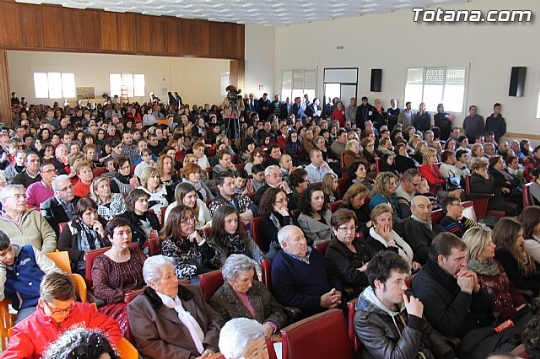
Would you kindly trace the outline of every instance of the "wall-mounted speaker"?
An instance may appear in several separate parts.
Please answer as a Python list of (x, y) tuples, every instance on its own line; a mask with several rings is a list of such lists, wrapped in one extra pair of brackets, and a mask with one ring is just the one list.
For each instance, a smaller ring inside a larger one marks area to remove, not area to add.
[(382, 86), (382, 69), (371, 69), (371, 76), (370, 91), (373, 92), (381, 92)]
[(511, 72), (510, 84), (509, 89), (509, 96), (518, 97), (524, 97), (524, 88), (526, 72), (527, 67), (512, 67)]

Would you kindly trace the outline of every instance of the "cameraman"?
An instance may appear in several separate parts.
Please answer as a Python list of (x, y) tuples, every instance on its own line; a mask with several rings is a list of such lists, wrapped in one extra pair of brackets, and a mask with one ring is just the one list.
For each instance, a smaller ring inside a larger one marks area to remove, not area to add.
[(227, 94), (222, 104), (223, 112), (223, 117), (228, 138), (233, 139), (238, 139), (240, 134), (240, 128), (239, 119), (240, 115), (244, 110), (244, 103), (240, 95), (241, 90), (237, 90), (236, 86), (230, 85), (226, 88)]

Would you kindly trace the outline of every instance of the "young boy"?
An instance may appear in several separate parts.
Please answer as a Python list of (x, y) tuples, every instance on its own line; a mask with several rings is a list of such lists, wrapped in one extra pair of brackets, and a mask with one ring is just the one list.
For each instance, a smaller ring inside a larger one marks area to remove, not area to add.
[(31, 245), (20, 246), (12, 243), (4, 232), (0, 231), (0, 300), (7, 298), (11, 300), (13, 308), (18, 309), (17, 323), (21, 321), (35, 311), (40, 297), (39, 289), (41, 281), (44, 275), (56, 271), (60, 271), (53, 261)]
[(257, 192), (258, 190), (259, 189), (265, 185), (264, 174), (265, 169), (264, 165), (260, 164), (258, 165), (254, 165), (252, 168), (252, 178), (251, 185), (253, 189), (254, 192)]
[(153, 167), (155, 166), (154, 162), (152, 158), (152, 153), (151, 149), (146, 148), (141, 151), (141, 154), (142, 162), (140, 163), (135, 167), (134, 174), (137, 178), (140, 178), (144, 169), (148, 167)]
[(234, 182), (235, 188), (235, 193), (245, 195), (249, 193), (254, 193), (253, 188), (248, 178), (249, 177), (246, 170), (242, 168), (240, 168), (235, 171), (235, 178)]

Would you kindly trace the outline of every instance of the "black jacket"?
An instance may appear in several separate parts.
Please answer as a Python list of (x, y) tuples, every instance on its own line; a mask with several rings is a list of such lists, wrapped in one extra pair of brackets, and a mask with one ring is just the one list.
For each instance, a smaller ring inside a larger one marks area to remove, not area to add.
[[(147, 237), (146, 233), (140, 224), (140, 221), (137, 217), (133, 211), (127, 211), (117, 216), (123, 218), (129, 221), (132, 233), (132, 242), (138, 242), (141, 248), (143, 248), (148, 237)], [(161, 227), (157, 215), (151, 212), (147, 212), (147, 217), (149, 221), (152, 228), (158, 231), (162, 228)]]
[[(63, 207), (56, 197), (54, 196), (41, 203), (41, 213), (45, 218), (54, 230), (58, 238), (59, 235), (59, 228), (58, 224), (67, 222), (72, 219), (72, 218), (67, 215)], [(75, 196), (72, 202), (74, 209), (80, 197)]]

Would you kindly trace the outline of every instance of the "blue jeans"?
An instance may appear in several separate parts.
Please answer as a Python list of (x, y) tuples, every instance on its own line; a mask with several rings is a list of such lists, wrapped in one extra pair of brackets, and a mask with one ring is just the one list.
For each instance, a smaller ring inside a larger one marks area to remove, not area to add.
[(15, 324), (17, 324), (32, 314), (36, 309), (36, 307), (28, 307), (18, 311), (17, 316), (17, 318)]

